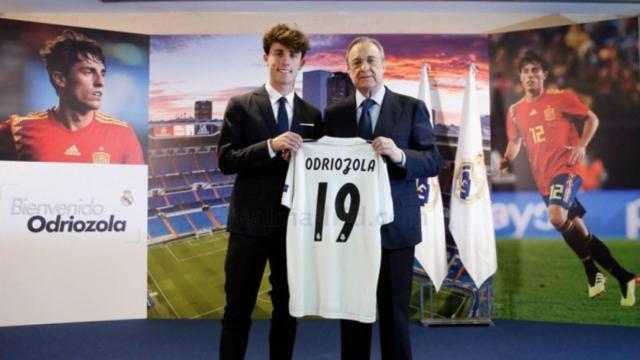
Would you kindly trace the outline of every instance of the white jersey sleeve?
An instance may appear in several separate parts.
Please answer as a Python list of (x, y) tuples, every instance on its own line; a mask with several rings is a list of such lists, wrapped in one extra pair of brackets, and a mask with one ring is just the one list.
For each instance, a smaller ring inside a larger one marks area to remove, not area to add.
[(293, 187), (294, 183), (293, 182), (295, 174), (295, 165), (294, 167), (296, 157), (296, 153), (292, 153), (286, 177), (283, 189), (283, 193), (281, 201), (282, 205), (290, 208), (292, 207), (293, 199)]
[(388, 191), (385, 191), (379, 194), (378, 201), (379, 201), (380, 217), (380, 225), (388, 224), (394, 221), (393, 203), (390, 188), (390, 182), (388, 173), (386, 163), (383, 158), (379, 156), (379, 160), (382, 164), (378, 168), (378, 182), (381, 189), (388, 189)]
[(359, 138), (339, 138), (323, 137), (316, 142), (305, 143), (290, 162), (287, 178), (283, 191), (283, 205), (291, 207), (287, 230), (287, 261), (290, 296), (289, 310), (292, 316), (318, 315), (327, 318), (347, 319), (370, 323), (375, 321), (376, 307), (376, 293), (381, 257), (381, 226), (393, 221), (393, 207), (386, 163), (383, 158), (375, 153), (371, 145)]

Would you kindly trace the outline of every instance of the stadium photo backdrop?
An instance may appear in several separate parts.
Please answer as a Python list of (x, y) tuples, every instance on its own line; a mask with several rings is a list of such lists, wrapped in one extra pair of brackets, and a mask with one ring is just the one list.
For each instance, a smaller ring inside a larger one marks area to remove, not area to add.
[[(518, 113), (527, 84), (520, 81), (518, 64), (529, 49), (537, 52), (549, 65), (548, 77), (544, 81), (547, 96), (563, 97), (573, 95), (599, 118), (599, 126), (587, 148), (584, 161), (576, 165), (576, 173), (583, 179), (577, 197), (587, 211), (583, 221), (592, 233), (601, 239), (618, 263), (629, 272), (640, 274), (640, 186), (635, 169), (637, 165), (637, 143), (640, 138), (640, 95), (638, 33), (638, 18), (625, 19), (490, 35), (492, 165), (493, 205), (500, 269), (495, 279), (495, 312), (497, 318), (640, 326), (640, 314), (638, 306), (627, 308), (620, 306), (621, 290), (615, 277), (595, 260), (601, 270), (607, 277), (606, 292), (591, 300), (587, 293), (587, 280), (582, 264), (549, 221), (545, 205), (533, 180), (541, 171), (532, 173), (524, 146), (506, 171), (499, 171), (498, 166), (507, 146), (507, 117), (511, 112), (522, 119), (537, 115), (534, 108), (527, 114)], [(567, 110), (551, 104), (542, 111), (551, 132), (561, 131), (552, 124), (562, 116), (571, 117)], [(543, 129), (530, 128), (521, 132), (520, 137), (530, 136), (534, 145), (552, 140), (554, 133), (542, 133)], [(584, 131), (582, 119), (572, 119), (579, 134)], [(554, 160), (550, 158), (547, 166), (553, 166)]]
[[(224, 266), (228, 237), (225, 231), (228, 214), (228, 205), (235, 177), (222, 174), (218, 168), (216, 154), (223, 114), (229, 98), (261, 87), (267, 79), (267, 68), (262, 60), (262, 35), (202, 35), (198, 36), (152, 36), (150, 57), (149, 204), (148, 216), (149, 232), (149, 317), (190, 319), (221, 318), (225, 304), (224, 283)], [(417, 98), (423, 65), (428, 64), (433, 117), (437, 142), (447, 165), (440, 175), (440, 187), (447, 207), (462, 108), (466, 76), (470, 64), (474, 63), (478, 70), (477, 82), (478, 104), (487, 160), (489, 149), (489, 98), (488, 37), (483, 35), (424, 35), (372, 34), (384, 45), (386, 65), (385, 84), (394, 91)], [(426, 291), (422, 300), (418, 292), (422, 284), (431, 289), (428, 277), (416, 276), (412, 308), (414, 318), (466, 319), (491, 318), (490, 279), (479, 290), (474, 286), (459, 259), (450, 235), (447, 243), (449, 272), (442, 289), (437, 294)], [(311, 49), (305, 58), (305, 64), (297, 78), (296, 93), (322, 111), (327, 105), (354, 92), (354, 88), (346, 72), (345, 48), (356, 35), (331, 35), (315, 34), (310, 36)], [(261, 286), (254, 317), (270, 317), (268, 270)], [(426, 307), (421, 315), (419, 309), (423, 301)]]
[(106, 71), (101, 104), (99, 111), (107, 114), (132, 126), (146, 155), (148, 118), (149, 60), (149, 36), (118, 32), (0, 19), (0, 82), (2, 86), (2, 96), (0, 96), (0, 117), (2, 121), (15, 114), (23, 116), (29, 113), (50, 109), (58, 105), (58, 97), (51, 83), (44, 63), (39, 53), (46, 43), (60, 35), (64, 30), (69, 29), (77, 32), (96, 41), (101, 47), (105, 57)]

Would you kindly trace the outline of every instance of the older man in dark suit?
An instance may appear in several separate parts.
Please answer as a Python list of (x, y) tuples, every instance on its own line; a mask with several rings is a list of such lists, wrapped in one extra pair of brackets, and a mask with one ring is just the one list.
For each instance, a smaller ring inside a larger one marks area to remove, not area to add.
[(287, 280), (285, 234), (288, 211), (281, 204), (281, 197), (288, 164), (288, 157), (302, 146), (303, 138), (318, 138), (321, 134), (321, 115), (319, 111), (299, 98), (293, 91), (297, 74), (304, 63), (304, 57), (309, 47), (309, 41), (303, 33), (284, 24), (278, 24), (267, 31), (263, 39), (264, 61), (269, 70), (268, 83), (253, 92), (232, 98), (229, 102), (224, 117), (218, 152), (220, 169), (226, 174), (237, 174), (231, 200), (228, 227), (230, 235), (225, 265), (225, 289), (227, 302), (224, 313), (220, 343), (220, 359), (243, 359), (246, 351), (252, 313), (267, 260), (270, 266), (271, 297), (273, 309), (269, 339), (271, 359), (291, 359), (292, 355), (297, 322), (288, 312), (289, 294)]
[[(419, 100), (392, 92), (382, 84), (385, 67), (383, 46), (376, 40), (368, 37), (360, 37), (353, 40), (347, 48), (346, 57), (349, 75), (357, 90), (356, 94), (328, 107), (325, 113), (325, 135), (340, 137), (360, 137), (371, 140), (375, 151), (387, 158), (395, 216), (394, 222), (382, 227), (382, 257), (377, 294), (382, 359), (411, 359), (411, 349), (409, 333), (409, 308), (415, 245), (421, 241), (421, 223), (418, 196), (416, 188), (416, 178), (436, 176), (441, 168), (441, 159), (435, 144), (435, 139), (425, 104)], [(342, 320), (341, 327), (342, 359), (369, 359), (371, 344), (371, 324)]]

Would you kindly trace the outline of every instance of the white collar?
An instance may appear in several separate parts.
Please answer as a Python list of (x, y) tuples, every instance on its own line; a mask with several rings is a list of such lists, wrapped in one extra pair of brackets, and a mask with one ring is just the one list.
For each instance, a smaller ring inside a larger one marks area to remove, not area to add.
[(269, 96), (271, 104), (273, 104), (277, 103), (280, 98), (284, 96), (286, 99), (288, 104), (293, 107), (293, 104), (295, 92), (293, 91), (286, 95), (282, 95), (267, 82), (265, 85), (265, 88)]
[[(386, 90), (385, 86), (382, 86), (381, 89), (371, 96), (370, 98), (375, 101), (375, 103), (381, 106)], [(357, 90), (356, 91), (356, 108), (359, 108), (364, 100), (367, 98), (363, 95)]]

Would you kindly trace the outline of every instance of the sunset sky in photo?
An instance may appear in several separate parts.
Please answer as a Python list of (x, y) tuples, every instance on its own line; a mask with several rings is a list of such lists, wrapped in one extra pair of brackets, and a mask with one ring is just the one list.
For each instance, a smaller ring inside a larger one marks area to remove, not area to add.
[[(213, 117), (221, 120), (228, 99), (233, 96), (250, 91), (264, 84), (268, 75), (267, 68), (263, 61), (262, 40), (260, 35), (205, 35), (201, 36), (152, 36), (150, 60), (150, 121), (158, 121), (193, 116), (194, 101), (210, 99), (213, 103)], [(489, 115), (489, 88), (488, 37), (483, 35), (395, 35), (370, 35), (380, 41), (385, 49), (386, 60), (385, 83), (391, 90), (411, 96), (417, 96), (421, 68), (424, 63), (429, 65), (432, 96), (437, 98), (433, 105), (437, 113), (435, 122), (447, 125), (459, 124), (466, 75), (469, 64), (474, 63), (479, 70), (477, 80), (480, 115)], [(311, 50), (306, 56), (306, 62), (301, 71), (321, 70), (346, 72), (345, 56), (344, 52), (348, 44), (356, 35), (310, 35)], [(296, 91), (302, 96), (303, 77), (301, 72), (297, 79)]]

